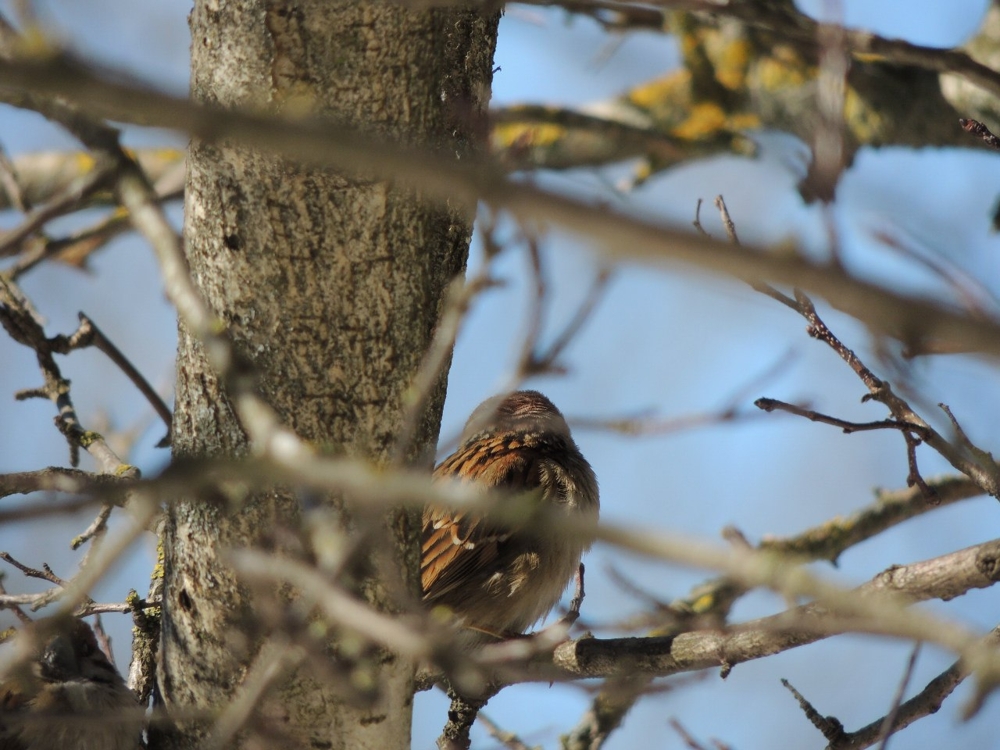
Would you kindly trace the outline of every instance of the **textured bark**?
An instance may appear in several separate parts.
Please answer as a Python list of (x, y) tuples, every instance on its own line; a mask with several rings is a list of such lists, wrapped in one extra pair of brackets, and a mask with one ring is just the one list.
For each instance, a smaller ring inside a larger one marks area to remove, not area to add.
[[(433, 334), (446, 284), (464, 269), (471, 231), (471, 206), (434, 206), (388, 182), (309, 169), (233, 144), (193, 144), (189, 155), (185, 218), (186, 249), (194, 278), (242, 351), (255, 365), (262, 394), (300, 436), (328, 450), (386, 460), (401, 422), (401, 399)], [(387, 4), (198, 0), (192, 15), (192, 93), (196, 99), (229, 107), (246, 107), (293, 116), (309, 114), (345, 121), (389, 137), (461, 155), (478, 147), (490, 86), (497, 17), (465, 9), (412, 10)], [(170, 711), (218, 709), (233, 695), (258, 645), (251, 637), (244, 648), (234, 635), (249, 618), (253, 601), (219, 560), (226, 547), (252, 544), (277, 525), (295, 522), (298, 504), (292, 496), (266, 492), (242, 501), (235, 510), (219, 498), (191, 498), (172, 505), (165, 535), (165, 617), (160, 681), (164, 702)], [(409, 746), (412, 667), (387, 655), (381, 662), (382, 699), (365, 709), (344, 705), (328, 687), (298, 674), (280, 692), (277, 709), (285, 729), (310, 747), (392, 748)], [(194, 338), (180, 326), (173, 450), (180, 457), (233, 456), (248, 452), (248, 440)], [(420, 519), (400, 511), (385, 519), (408, 584), (417, 589), (416, 541)], [(410, 456), (432, 456), (444, 392), (442, 376)], [(161, 744), (192, 748), (200, 727), (181, 724), (180, 732)], [(378, 580), (367, 580), (362, 590), (376, 606), (388, 606)]]

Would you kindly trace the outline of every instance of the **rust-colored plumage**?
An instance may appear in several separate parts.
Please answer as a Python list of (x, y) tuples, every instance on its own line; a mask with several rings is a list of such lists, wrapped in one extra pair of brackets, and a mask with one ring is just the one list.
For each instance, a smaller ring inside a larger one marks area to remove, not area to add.
[[(431, 507), (424, 512), (421, 572), (424, 600), (433, 606), (446, 606), (463, 625), (485, 638), (521, 633), (552, 609), (578, 565), (582, 554), (590, 544), (572, 533), (533, 533), (530, 529), (495, 525), (483, 517)], [(435, 469), (436, 479), (469, 482), (510, 493), (538, 492), (540, 500), (567, 514), (598, 514), (598, 485), (592, 469), (580, 453), (561, 414), (546, 397), (535, 391), (521, 391), (481, 403), (467, 422), (460, 448)]]

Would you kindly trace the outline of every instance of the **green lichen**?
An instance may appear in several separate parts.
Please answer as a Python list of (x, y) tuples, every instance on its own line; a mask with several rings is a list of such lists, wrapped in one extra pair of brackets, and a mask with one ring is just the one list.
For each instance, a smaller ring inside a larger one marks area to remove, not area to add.
[(78, 438), (79, 445), (85, 449), (86, 449), (98, 441), (103, 441), (103, 437), (99, 432), (88, 430), (81, 433)]

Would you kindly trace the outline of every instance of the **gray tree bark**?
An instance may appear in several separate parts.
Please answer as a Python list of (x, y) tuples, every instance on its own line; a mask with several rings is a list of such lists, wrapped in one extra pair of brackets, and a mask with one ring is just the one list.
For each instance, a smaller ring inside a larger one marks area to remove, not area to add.
[[(298, 435), (331, 452), (387, 460), (401, 423), (402, 398), (431, 339), (447, 283), (465, 268), (473, 215), (470, 206), (435, 206), (388, 181), (306, 168), (236, 144), (191, 144), (185, 208), (185, 236), (192, 275), (241, 351), (255, 366), (261, 393)], [(498, 14), (462, 9), (413, 10), (391, 4), (266, 0), (197, 0), (192, 16), (192, 96), (204, 102), (292, 116), (319, 116), (460, 157), (475, 150), (486, 133), (482, 124), (489, 98)], [(165, 599), (159, 682), (164, 704), (172, 714), (219, 709), (234, 695), (259, 644), (239, 634), (252, 613), (253, 600), (220, 559), (227, 548), (254, 544), (277, 525), (295, 523), (299, 502), (289, 494), (273, 492), (250, 496), (235, 507), (218, 498), (190, 497), (171, 505), (164, 538)], [(372, 706), (349, 706), (330, 687), (299, 673), (281, 689), (270, 712), (306, 747), (392, 749), (409, 745), (413, 666), (386, 653), (379, 663), (380, 698)], [(196, 339), (180, 326), (173, 447), (176, 457), (245, 456), (251, 447)], [(418, 516), (398, 510), (385, 519), (406, 584), (416, 593)], [(417, 432), (409, 459), (432, 456), (446, 386), (442, 375)], [(162, 746), (193, 747), (206, 725), (179, 720), (177, 731), (158, 739)], [(389, 607), (383, 582), (373, 574), (358, 587), (375, 606)]]

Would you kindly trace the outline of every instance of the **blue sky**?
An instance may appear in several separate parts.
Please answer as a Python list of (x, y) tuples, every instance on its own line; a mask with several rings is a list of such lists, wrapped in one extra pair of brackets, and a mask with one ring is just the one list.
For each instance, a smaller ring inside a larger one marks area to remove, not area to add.
[[(666, 417), (711, 410), (786, 355), (792, 358), (780, 374), (745, 397), (745, 408), (758, 396), (810, 401), (820, 410), (857, 420), (882, 418), (879, 407), (860, 404), (862, 385), (832, 353), (806, 337), (801, 319), (742, 285), (675, 265), (620, 268), (600, 308), (566, 353), (567, 377), (532, 380), (571, 417), (609, 417), (649, 410)], [(733, 523), (752, 539), (793, 533), (871, 502), (873, 487), (902, 488), (907, 470), (903, 441), (896, 434), (843, 435), (833, 428), (774, 415), (641, 440), (583, 430), (576, 437), (600, 477), (604, 518), (711, 539)], [(642, 702), (609, 747), (681, 748), (666, 719), (674, 715), (700, 740), (716, 737), (736, 748), (821, 747), (821, 740), (778, 681), (785, 676), (824, 712), (855, 729), (885, 712), (909, 654), (908, 646), (854, 636), (835, 639), (735, 669), (724, 683), (716, 674)], [(998, 158), (980, 151), (889, 149), (863, 152), (844, 178), (830, 214), (852, 268), (903, 289), (933, 293), (938, 288), (925, 274), (872, 241), (873, 231), (891, 231), (960, 267), (993, 294), (1000, 292), (998, 241), (987, 220), (1000, 189)], [(497, 104), (528, 101), (576, 106), (611, 96), (677, 65), (672, 40), (649, 32), (618, 39), (588, 20), (534, 7), (511, 6), (502, 21), (494, 93)], [(141, 240), (126, 237), (94, 258), (92, 275), (52, 265), (30, 274), (23, 283), (55, 332), (71, 331), (84, 309), (159, 387), (170, 388), (175, 325), (151, 253)], [(689, 224), (697, 199), (724, 194), (742, 238), (764, 243), (794, 238), (815, 253), (824, 250), (826, 217), (794, 193), (799, 145), (772, 135), (757, 161), (723, 157), (670, 170), (624, 199), (626, 205), (665, 220)], [(65, 0), (38, 4), (66, 42), (88, 56), (183, 94), (187, 87), (187, 4), (142, 0)], [(510, 283), (481, 297), (466, 323), (455, 355), (442, 435), (454, 435), (474, 405), (507, 383), (525, 322), (527, 260), (513, 247), (497, 261), (496, 274)], [(847, 552), (838, 571), (816, 567), (845, 583), (860, 583), (891, 564), (920, 560), (1000, 536), (1000, 516), (994, 500), (982, 499), (932, 513)], [(6, 395), (39, 379), (31, 354), (0, 337), (0, 422), (18, 425), (0, 434), (0, 472), (66, 463), (66, 451), (46, 402), (15, 402)], [(166, 454), (151, 447), (163, 433), (132, 386), (96, 353), (86, 350), (61, 361), (73, 383), (77, 406), (89, 424), (106, 414), (116, 429), (143, 428), (131, 459), (149, 474), (164, 465)], [(914, 362), (906, 373), (927, 404), (947, 402), (979, 445), (992, 450), (1000, 437), (997, 369), (977, 357)], [(643, 560), (600, 546), (588, 556), (588, 593), (583, 616), (594, 625), (615, 621), (640, 607), (608, 576), (611, 567), (665, 600), (682, 595), (707, 574)], [(927, 44), (955, 44), (975, 28), (986, 0), (942, 2), (846, 2), (846, 21)], [(486, 709), (491, 718), (533, 744), (553, 747), (585, 710), (589, 697), (582, 686), (522, 686), (504, 692)], [(545, 242), (545, 259), (554, 288), (545, 335), (551, 340), (585, 295), (599, 261), (585, 241), (557, 232)], [(1000, 710), (995, 699), (971, 725), (958, 726), (958, 701), (951, 700), (941, 712), (894, 738), (893, 748), (991, 747)], [(45, 559), (67, 574), (76, 558), (52, 548), (51, 538), (68, 539), (90, 520), (81, 516), (62, 535), (23, 526), (0, 529), (0, 547), (33, 564)], [(0, 139), (9, 153), (73, 147), (73, 141), (38, 118), (0, 107)], [(990, 589), (935, 608), (985, 629), (1000, 622), (998, 593)], [(121, 599), (130, 586), (145, 591), (153, 543), (145, 542), (128, 567), (102, 585), (97, 599)], [(441, 695), (423, 694), (417, 700), (413, 747), (431, 748), (447, 707)], [(583, 170), (545, 177), (546, 184), (604, 195), (621, 168), (599, 175)], [(821, 312), (847, 344), (870, 356), (870, 341), (863, 327), (822, 305)], [(912, 682), (920, 687), (950, 663), (949, 655), (925, 648)], [(735, 616), (745, 619), (777, 611), (783, 604), (768, 594), (753, 594), (739, 604)], [(128, 620), (108, 617), (121, 667), (127, 662)], [(129, 129), (125, 139), (134, 145), (183, 142), (171, 134)], [(918, 454), (925, 476), (947, 471), (943, 461), (924, 449)], [(716, 236), (722, 233), (712, 211), (702, 221)], [(493, 747), (496, 743), (477, 733), (475, 747)], [(827, 3), (799, 4), (817, 14)], [(24, 584), (13, 575), (6, 583), (13, 590)], [(470, 265), (482, 262), (476, 247)]]

